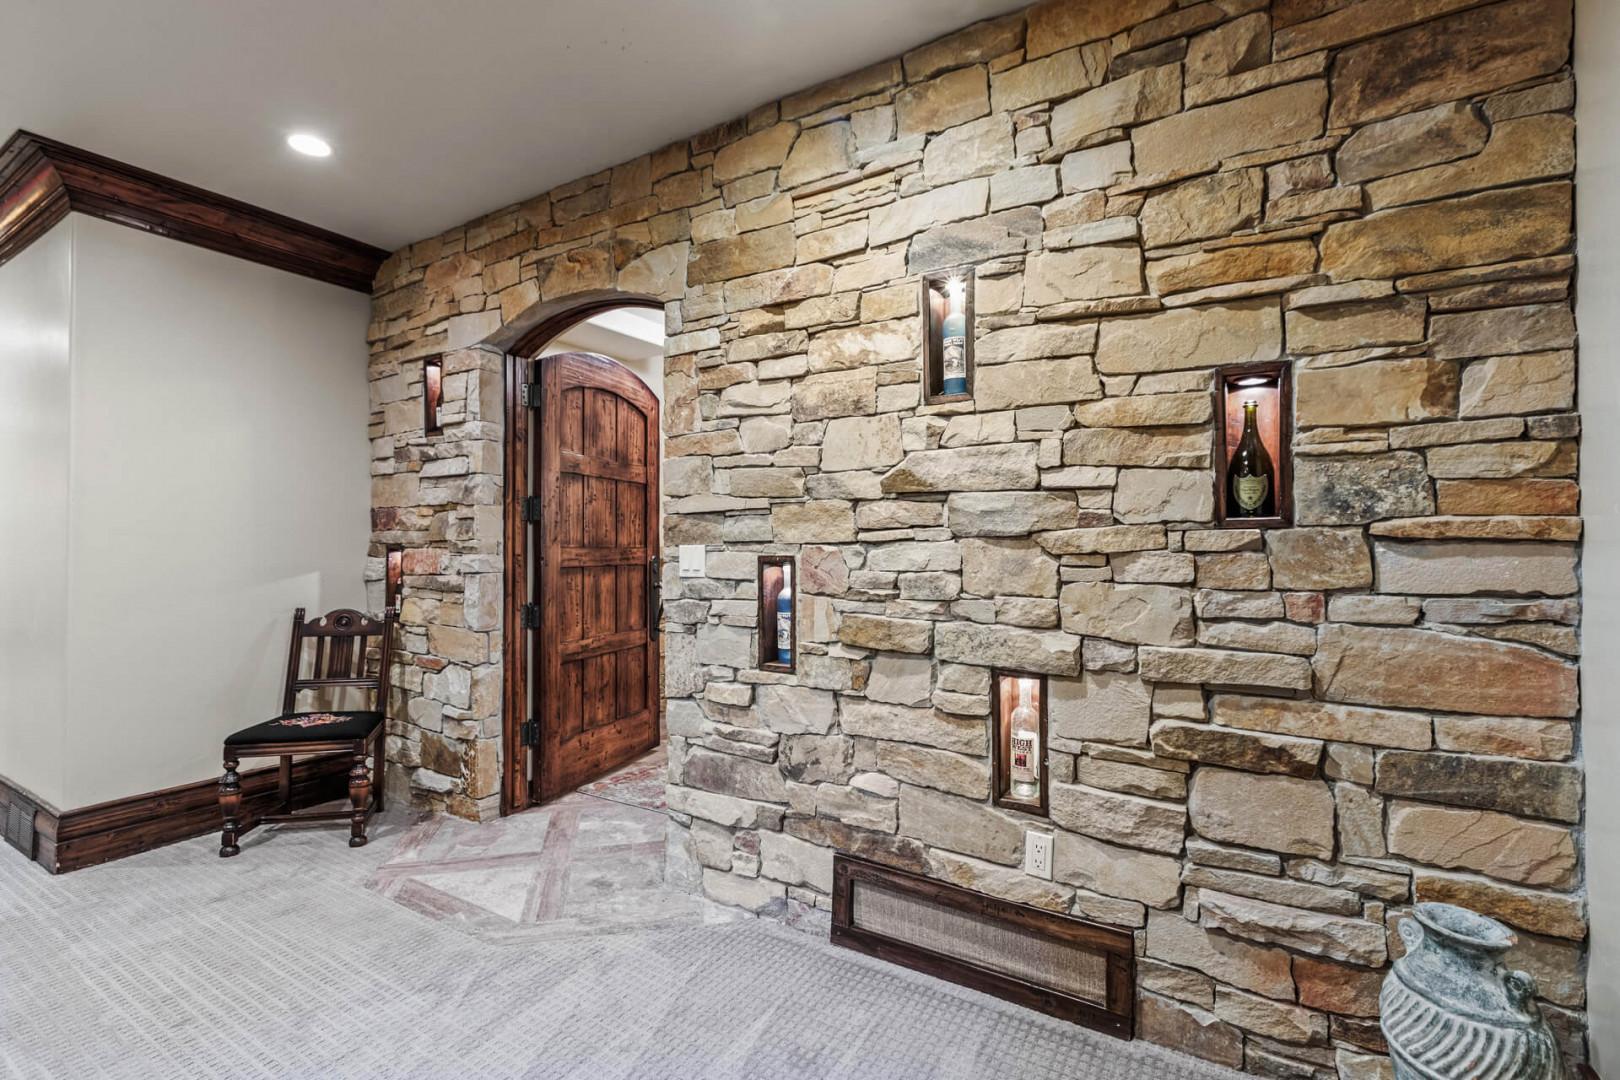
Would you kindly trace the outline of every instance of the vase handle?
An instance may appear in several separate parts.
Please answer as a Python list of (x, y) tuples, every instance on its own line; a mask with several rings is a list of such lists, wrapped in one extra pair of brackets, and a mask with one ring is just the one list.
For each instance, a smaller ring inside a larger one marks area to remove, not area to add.
[(1517, 1007), (1524, 1008), (1536, 999), (1537, 993), (1537, 983), (1533, 976), (1522, 970), (1513, 970), (1506, 976), (1506, 986)]
[(1415, 951), (1422, 942), (1424, 935), (1423, 928), (1416, 918), (1409, 915), (1399, 924), (1398, 933), (1408, 953)]

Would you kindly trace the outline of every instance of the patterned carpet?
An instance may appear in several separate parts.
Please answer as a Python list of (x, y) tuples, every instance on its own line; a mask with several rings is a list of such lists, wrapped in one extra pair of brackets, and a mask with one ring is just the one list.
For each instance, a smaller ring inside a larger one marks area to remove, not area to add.
[[(259, 829), (244, 839), (241, 857), (220, 861), (212, 836), (56, 878), (0, 844), (0, 1075), (36, 1080), (71, 1077), (550, 1078), (757, 1080), (824, 1077), (1208, 1080), (1234, 1075), (1144, 1044), (1119, 1042), (827, 944), (824, 940), (759, 919), (715, 923), (689, 898), (666, 898), (671, 909), (638, 925), (595, 917), (592, 902), (617, 907), (623, 882), (600, 880), (535, 899), (536, 872), (473, 911), (408, 898), (405, 882), (455, 874), (458, 861), (543, 862), (558, 810), (551, 808), (538, 853), (528, 824), (421, 823), (392, 812), (376, 822), (370, 847), (347, 849), (340, 829)], [(592, 828), (593, 811), (580, 807), (574, 843)], [(629, 905), (661, 902), (640, 882)], [(547, 911), (559, 916), (524, 925), (523, 916)]]

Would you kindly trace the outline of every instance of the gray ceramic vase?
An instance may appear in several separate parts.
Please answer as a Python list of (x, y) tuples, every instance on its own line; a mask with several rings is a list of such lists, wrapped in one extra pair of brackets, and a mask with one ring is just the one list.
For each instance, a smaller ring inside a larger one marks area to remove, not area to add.
[(1458, 906), (1424, 902), (1398, 928), (1407, 953), (1394, 963), (1380, 990), (1381, 1027), (1389, 1046), (1397, 1080), (1566, 1080), (1558, 1044), (1536, 1005), (1534, 979), (1523, 971), (1508, 971), (1502, 957), (1516, 943), (1516, 936), (1501, 923)]

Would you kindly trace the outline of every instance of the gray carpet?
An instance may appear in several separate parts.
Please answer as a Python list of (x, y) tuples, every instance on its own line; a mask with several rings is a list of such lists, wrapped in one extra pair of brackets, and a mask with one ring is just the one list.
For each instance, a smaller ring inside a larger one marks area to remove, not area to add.
[(391, 815), (376, 824), (374, 844), (355, 852), (332, 830), (256, 831), (236, 860), (218, 860), (210, 837), (55, 879), (0, 844), (0, 1073), (17, 1077), (443, 1077), (736, 1078), (823, 1077), (1209, 1080), (1235, 1075), (1145, 1044), (1120, 1042), (848, 951), (765, 920), (539, 942), (493, 944), (403, 908), (361, 886), (398, 837), (404, 820)]

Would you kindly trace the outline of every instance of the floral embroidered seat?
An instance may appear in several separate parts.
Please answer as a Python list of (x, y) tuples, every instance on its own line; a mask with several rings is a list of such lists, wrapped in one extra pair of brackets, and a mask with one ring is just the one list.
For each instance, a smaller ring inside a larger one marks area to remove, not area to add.
[[(350, 847), (360, 847), (367, 842), (365, 830), (370, 814), (383, 808), (382, 784), (374, 771), (383, 768), (392, 635), (396, 614), (391, 608), (380, 620), (349, 609), (340, 609), (306, 622), (304, 608), (295, 611), (282, 712), (272, 719), (238, 731), (224, 739), (224, 772), (219, 791), (223, 823), (220, 857), (238, 855), (240, 835), (261, 822), (343, 820), (350, 822)], [(295, 755), (324, 755), (314, 759), (330, 777), (331, 756), (346, 760), (351, 809), (293, 813), (292, 761)], [(277, 805), (265, 806), (271, 793), (256, 794), (245, 801), (237, 766), (243, 757), (279, 757)], [(297, 708), (301, 694), (324, 695), (346, 703), (364, 704), (370, 698), (369, 708), (318, 710)]]

